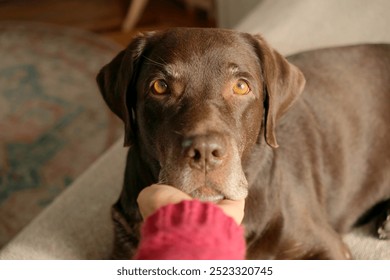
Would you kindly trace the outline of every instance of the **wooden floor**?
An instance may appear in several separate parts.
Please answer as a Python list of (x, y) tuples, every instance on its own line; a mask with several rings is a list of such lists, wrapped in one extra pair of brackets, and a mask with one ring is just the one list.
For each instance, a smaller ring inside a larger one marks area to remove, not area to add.
[(215, 26), (215, 20), (209, 17), (206, 12), (200, 10), (195, 12), (188, 10), (182, 0), (149, 0), (142, 17), (135, 28), (129, 32), (121, 32), (121, 26), (127, 11), (130, 0), (63, 0), (59, 1), (47, 0), (8, 0), (4, 1), (0, 1), (0, 20), (16, 20), (45, 22), (75, 27), (89, 30), (95, 32), (113, 40), (123, 45), (127, 45), (133, 36), (141, 31), (161, 29), (178, 26), (195, 27), (211, 27)]

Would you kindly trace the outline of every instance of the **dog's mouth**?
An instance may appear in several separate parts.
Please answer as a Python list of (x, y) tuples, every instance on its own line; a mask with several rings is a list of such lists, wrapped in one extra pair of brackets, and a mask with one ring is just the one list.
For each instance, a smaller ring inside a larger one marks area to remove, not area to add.
[(225, 199), (225, 195), (224, 195), (213, 188), (207, 186), (203, 186), (189, 193), (190, 196), (196, 199), (207, 202), (217, 202), (221, 200)]
[(222, 176), (206, 176), (208, 175), (197, 176), (195, 172), (181, 172), (178, 169), (173, 175), (171, 172), (160, 177), (160, 182), (171, 185), (188, 194), (195, 199), (198, 199), (202, 201), (215, 202), (226, 199), (233, 200), (240, 200), (246, 198), (248, 192), (247, 179), (243, 176), (227, 176), (229, 175)]

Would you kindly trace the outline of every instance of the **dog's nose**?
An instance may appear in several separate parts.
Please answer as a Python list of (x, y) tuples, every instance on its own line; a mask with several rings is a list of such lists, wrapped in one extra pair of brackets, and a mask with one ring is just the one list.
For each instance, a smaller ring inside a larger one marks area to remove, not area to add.
[(211, 135), (204, 135), (187, 138), (183, 140), (182, 145), (184, 154), (189, 160), (190, 166), (193, 168), (203, 170), (210, 171), (222, 164), (226, 151), (226, 146), (223, 138), (216, 134)]

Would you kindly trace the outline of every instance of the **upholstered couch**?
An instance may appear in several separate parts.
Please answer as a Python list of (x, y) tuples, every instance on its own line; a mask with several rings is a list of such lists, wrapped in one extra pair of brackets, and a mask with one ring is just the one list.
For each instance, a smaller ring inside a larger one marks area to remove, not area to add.
[[(112, 226), (110, 218), (110, 207), (120, 193), (127, 149), (122, 147), (122, 138), (113, 146), (17, 236), (0, 251), (0, 259), (104, 259), (109, 257), (113, 238)], [(235, 29), (255, 33), (262, 33), (271, 44), (283, 54), (291, 54), (299, 51), (321, 47), (368, 42), (390, 42), (390, 18), (387, 14), (390, 10), (390, 1), (384, 0), (316, 0), (262, 0), (241, 22)], [(382, 241), (376, 239), (367, 233), (367, 228), (354, 231), (345, 236), (345, 241), (350, 245), (353, 255), (356, 259), (390, 259), (390, 241)], [(95, 98), (100, 98), (97, 92)]]

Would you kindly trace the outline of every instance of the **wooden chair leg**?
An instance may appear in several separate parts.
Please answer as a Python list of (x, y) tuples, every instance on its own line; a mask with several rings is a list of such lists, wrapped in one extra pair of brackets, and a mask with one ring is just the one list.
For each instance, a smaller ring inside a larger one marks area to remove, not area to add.
[(148, 3), (148, 0), (132, 0), (130, 6), (129, 6), (127, 14), (124, 21), (122, 25), (122, 30), (126, 32), (127, 32), (134, 28), (141, 16), (147, 3)]

